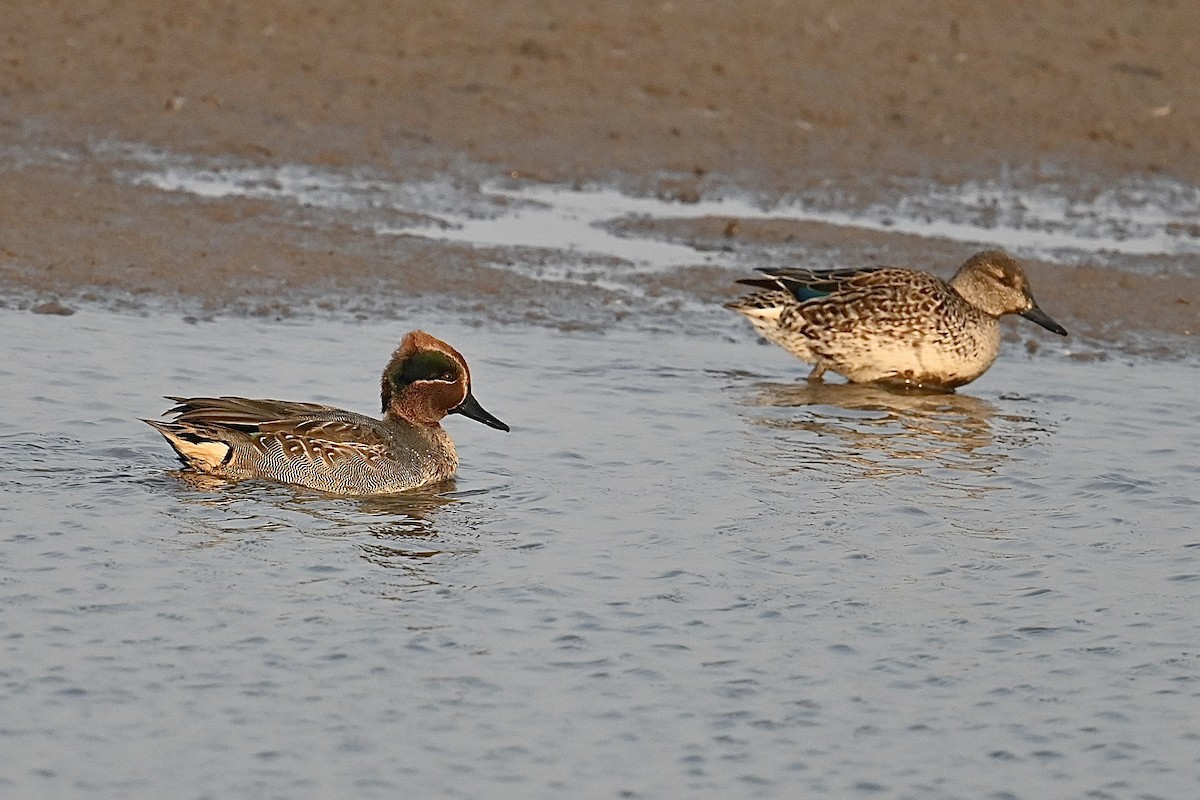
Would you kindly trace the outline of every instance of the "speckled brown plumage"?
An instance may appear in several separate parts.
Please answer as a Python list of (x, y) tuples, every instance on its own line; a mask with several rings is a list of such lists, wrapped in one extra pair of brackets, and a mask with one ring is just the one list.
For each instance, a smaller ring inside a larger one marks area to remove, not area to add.
[(818, 380), (827, 369), (843, 375), (852, 382), (880, 382), (948, 389), (976, 380), (994, 361), (1000, 349), (999, 316), (1018, 313), (1056, 333), (1066, 336), (1066, 331), (1038, 308), (1029, 289), (1028, 280), (1020, 264), (1002, 251), (984, 251), (969, 258), (948, 283), (931, 274), (910, 269), (887, 267), (818, 271), (797, 269), (764, 271), (764, 278), (739, 281), (761, 289), (726, 305), (747, 317), (763, 337), (814, 366), (809, 380)]

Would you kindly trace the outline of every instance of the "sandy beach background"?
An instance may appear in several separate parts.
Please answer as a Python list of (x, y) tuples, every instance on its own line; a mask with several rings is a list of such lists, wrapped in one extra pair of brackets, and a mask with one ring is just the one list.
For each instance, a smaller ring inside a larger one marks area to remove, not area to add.
[[(1078, 182), (1081, 195), (1129, 175), (1200, 183), (1200, 19), (1189, 2), (1102, 0), (1095, 2), (750, 2), (571, 3), (539, 2), (171, 4), (97, 1), (4, 4), (0, 67), (0, 292), (9, 304), (136, 303), (174, 297), (210, 310), (290, 313), (302, 302), (359, 309), (384, 296), (426, 297), (455, 308), (503, 296), (512, 314), (546, 317), (547, 292), (570, 292), (569, 304), (605, 315), (603, 290), (532, 283), (494, 265), (513, 254), (421, 239), (373, 237), (352, 225), (316, 226), (261, 202), (237, 198), (196, 201), (114, 179), (112, 158), (96, 157), (114, 142), (150, 147), (177, 155), (339, 168), (369, 167), (398, 180), (434, 178), (467, 184), (504, 175), (532, 181), (593, 182), (686, 202), (736, 190), (767, 198), (836, 191), (852, 204), (870, 203), (898, 179), (950, 184), (1001, 177), (1017, 188), (1050, 179)], [(1118, 274), (1093, 264), (1029, 264), (1040, 302), (1077, 330), (1104, 336), (1113, 329), (1195, 336), (1196, 259), (1157, 257)], [(765, 223), (728, 228), (728, 247), (773, 245), (772, 262), (800, 258), (816, 266), (886, 260), (949, 270), (969, 254), (962, 243)], [(699, 270), (662, 278), (674, 289), (714, 303), (732, 292), (727, 272)], [(699, 235), (691, 224), (671, 235)]]

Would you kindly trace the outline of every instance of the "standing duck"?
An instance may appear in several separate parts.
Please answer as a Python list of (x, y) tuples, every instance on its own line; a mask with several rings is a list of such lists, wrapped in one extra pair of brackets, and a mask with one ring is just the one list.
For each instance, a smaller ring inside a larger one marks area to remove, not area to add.
[(796, 269), (763, 271), (765, 277), (738, 281), (760, 289), (725, 305), (746, 316), (761, 335), (814, 367), (807, 380), (818, 381), (828, 369), (856, 383), (873, 382), (945, 390), (969, 383), (984, 373), (996, 359), (1001, 340), (999, 318), (1014, 312), (1061, 336), (1068, 332), (1038, 307), (1031, 293), (1027, 277), (1019, 262), (1000, 250), (988, 250), (971, 256), (948, 282), (926, 272), (896, 267), (873, 267), (824, 271)]

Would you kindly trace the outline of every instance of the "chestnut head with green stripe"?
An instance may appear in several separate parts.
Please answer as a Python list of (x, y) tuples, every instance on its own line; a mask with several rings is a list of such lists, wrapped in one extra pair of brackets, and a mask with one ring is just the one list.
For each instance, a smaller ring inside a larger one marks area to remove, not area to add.
[(472, 395), (470, 372), (464, 357), (450, 345), (423, 331), (416, 330), (407, 333), (383, 372), (381, 382), (381, 406), (386, 415), (418, 424), (437, 425), (445, 415), (458, 413), (497, 429), (509, 432), (509, 426), (485, 410)]

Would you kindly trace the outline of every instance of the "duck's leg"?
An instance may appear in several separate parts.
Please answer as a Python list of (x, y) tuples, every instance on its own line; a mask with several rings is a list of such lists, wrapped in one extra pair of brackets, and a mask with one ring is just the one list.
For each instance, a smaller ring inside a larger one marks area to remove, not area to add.
[(806, 381), (813, 383), (818, 383), (823, 382), (823, 375), (827, 368), (820, 362), (817, 362), (806, 378)]

